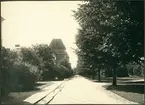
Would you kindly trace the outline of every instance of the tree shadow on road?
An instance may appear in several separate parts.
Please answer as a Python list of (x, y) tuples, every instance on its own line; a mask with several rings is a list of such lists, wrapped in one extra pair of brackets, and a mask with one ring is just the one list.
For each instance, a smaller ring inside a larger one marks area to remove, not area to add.
[(92, 82), (96, 82), (103, 83), (111, 83), (113, 81), (111, 80), (102, 80), (100, 81), (96, 80), (92, 80)]
[[(138, 83), (144, 84), (144, 81), (136, 81), (138, 79), (130, 78), (117, 78), (117, 83), (122, 83), (135, 84), (140, 84)], [(90, 80), (94, 82), (107, 83), (112, 83), (113, 78), (112, 80), (112, 78), (102, 78), (101, 81), (95, 80)], [(136, 80), (134, 81), (136, 82), (132, 82), (132, 80)]]
[(36, 83), (36, 86), (40, 86), (45, 85), (45, 83)]
[(126, 82), (118, 83), (118, 84), (117, 86), (109, 85), (105, 85), (103, 86), (105, 89), (110, 91), (126, 99), (130, 101), (136, 102), (140, 104), (143, 104), (144, 105), (144, 81), (140, 82)]

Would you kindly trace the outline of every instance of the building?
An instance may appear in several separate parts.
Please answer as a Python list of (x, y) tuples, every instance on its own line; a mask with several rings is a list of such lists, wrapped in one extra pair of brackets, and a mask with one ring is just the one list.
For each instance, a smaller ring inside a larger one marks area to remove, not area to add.
[(56, 58), (56, 62), (58, 62), (64, 59), (66, 59), (69, 63), (69, 57), (66, 51), (66, 48), (61, 39), (53, 39), (50, 44), (49, 47), (54, 51)]

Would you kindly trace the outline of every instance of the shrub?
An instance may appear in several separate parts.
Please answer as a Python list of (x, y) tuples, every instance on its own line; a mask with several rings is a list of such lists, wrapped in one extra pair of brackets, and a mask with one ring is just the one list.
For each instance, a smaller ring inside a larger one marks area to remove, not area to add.
[(40, 74), (37, 66), (35, 66), (26, 62), (20, 61), (16, 61), (15, 63), (14, 61), (13, 68), (11, 70), (11, 83), (12, 89), (20, 90), (24, 90), (31, 89), (35, 86), (35, 84), (38, 80), (40, 76)]
[(11, 83), (12, 85), (11, 81), (10, 83), (11, 79), (15, 79), (13, 78), (11, 78), (11, 74), (10, 71), (12, 67), (13, 69), (13, 64), (17, 57), (17, 53), (14, 51), (10, 51), (12, 50), (3, 47), (2, 50), (2, 73), (1, 77), (2, 85), (0, 86), (3, 86), (2, 91), (1, 97), (2, 96), (3, 97), (8, 95), (11, 89)]
[(64, 59), (60, 61), (59, 60), (59, 64), (65, 67), (70, 70), (72, 70), (71, 65), (67, 59)]
[(53, 80), (57, 74), (54, 70), (55, 61), (55, 57), (53, 56), (53, 52), (49, 47), (47, 44), (36, 44), (35, 46), (34, 44), (32, 48), (37, 55), (41, 61), (39, 62), (42, 64), (40, 64), (42, 72), (42, 75), (41, 80)]
[(42, 60), (39, 56), (38, 58), (38, 54), (35, 54), (37, 53), (33, 50), (35, 49), (29, 48), (22, 47), (18, 53), (19, 53), (20, 60), (21, 59), (23, 60), (21, 61), (28, 62), (33, 65), (38, 66), (40, 69), (41, 67)]
[(120, 77), (128, 77), (129, 75), (128, 76), (128, 72), (127, 68), (126, 68), (122, 66), (121, 66), (117, 68), (117, 76)]
[(135, 67), (134, 65), (133, 72), (134, 74), (138, 76), (142, 76), (143, 72), (142, 74), (143, 70), (142, 72), (142, 67), (140, 65), (136, 65)]
[(112, 69), (110, 68), (106, 68), (105, 71), (105, 77), (112, 77), (113, 76), (112, 71)]
[(127, 67), (129, 71), (129, 75), (143, 76), (144, 76), (144, 67), (141, 65), (134, 63), (131, 63), (127, 64)]
[[(128, 76), (128, 72), (127, 68), (123, 67), (124, 66), (119, 66), (116, 70), (117, 76), (120, 77), (128, 77), (129, 75)], [(112, 77), (113, 75), (113, 73), (111, 69), (105, 69), (105, 76), (108, 77)]]

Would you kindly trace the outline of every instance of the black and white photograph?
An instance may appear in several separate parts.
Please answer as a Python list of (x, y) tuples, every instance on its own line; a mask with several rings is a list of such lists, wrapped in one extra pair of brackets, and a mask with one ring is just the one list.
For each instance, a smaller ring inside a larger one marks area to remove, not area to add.
[(0, 105), (22, 105), (37, 105), (60, 104), (127, 104), (145, 104), (144, 95), (144, 73), (145, 75), (144, 68), (144, 0), (75, 0), (71, 1), (51, 0), (46, 1), (1, 1), (1, 24), (0, 47)]

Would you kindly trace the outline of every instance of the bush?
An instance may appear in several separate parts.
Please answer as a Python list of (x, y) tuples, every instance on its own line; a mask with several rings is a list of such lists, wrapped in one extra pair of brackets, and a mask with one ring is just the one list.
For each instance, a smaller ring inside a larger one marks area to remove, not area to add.
[(144, 76), (144, 67), (141, 65), (135, 63), (131, 63), (127, 65), (127, 67), (129, 71), (129, 75), (143, 76)]
[(58, 76), (58, 72), (55, 71), (51, 69), (52, 70), (49, 69), (45, 69), (47, 70), (43, 70), (42, 77), (41, 75), (42, 81), (47, 81), (52, 80), (50, 81), (55, 80), (55, 77)]
[(11, 79), (15, 79), (13, 78), (11, 78), (11, 73), (10, 72), (12, 67), (13, 69), (13, 64), (17, 57), (17, 53), (14, 51), (10, 51), (12, 50), (3, 47), (2, 50), (2, 73), (1, 77), (2, 85), (0, 86), (3, 86), (1, 96), (3, 97), (8, 95), (11, 89), (11, 83), (12, 85), (11, 80)]
[(57, 77), (59, 81), (60, 80), (61, 80), (65, 78), (68, 78), (72, 75), (69, 69), (62, 65), (58, 64), (53, 68), (53, 71), (54, 75), (53, 73), (54, 77)]
[(21, 60), (25, 62), (29, 62), (31, 64), (39, 67), (40, 68), (41, 68), (42, 62), (42, 60), (39, 56), (38, 58), (38, 54), (36, 54), (35, 50), (31, 48), (28, 48), (22, 47), (19, 52), (19, 56)]
[[(128, 77), (129, 75), (128, 76), (128, 72), (127, 68), (126, 68), (122, 66), (121, 66), (117, 68), (116, 71), (118, 77)], [(105, 76), (108, 77), (112, 77), (113, 75), (113, 73), (111, 69), (106, 69), (105, 72)]]
[(66, 67), (61, 65), (61, 69), (60, 67), (61, 72), (63, 72), (64, 79), (65, 78), (67, 78), (71, 76), (69, 69)]
[(112, 77), (113, 76), (112, 71), (112, 69), (110, 68), (106, 68), (105, 71), (105, 77)]
[(13, 68), (11, 70), (11, 83), (12, 89), (17, 90), (27, 90), (32, 89), (35, 85), (35, 84), (38, 80), (40, 78), (40, 74), (38, 69), (37, 66), (35, 66), (31, 64), (21, 61), (16, 61), (15, 63), (14, 61)]
[(143, 71), (141, 66), (139, 65), (135, 66), (134, 65), (133, 72), (134, 74), (138, 76), (143, 76), (142, 73), (143, 75)]
[(56, 74), (57, 74), (54, 70), (55, 61), (55, 57), (53, 56), (53, 52), (49, 47), (47, 44), (36, 44), (35, 46), (34, 44), (32, 48), (35, 53), (36, 53), (40, 60), (40, 67), (42, 71), (42, 75), (41, 80), (54, 80)]
[(126, 68), (122, 66), (121, 66), (117, 68), (117, 76), (120, 77), (128, 77), (129, 75), (128, 76), (128, 72), (127, 68)]

